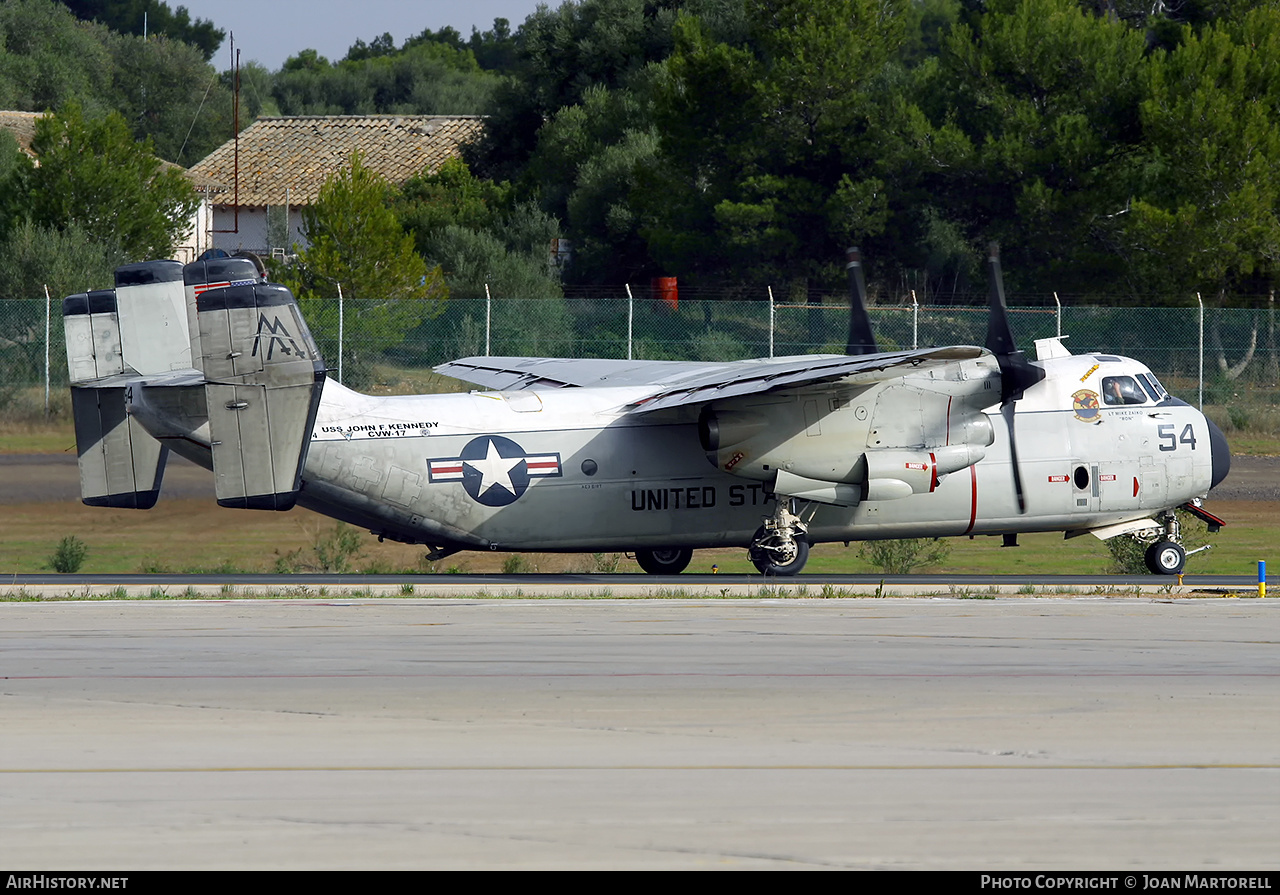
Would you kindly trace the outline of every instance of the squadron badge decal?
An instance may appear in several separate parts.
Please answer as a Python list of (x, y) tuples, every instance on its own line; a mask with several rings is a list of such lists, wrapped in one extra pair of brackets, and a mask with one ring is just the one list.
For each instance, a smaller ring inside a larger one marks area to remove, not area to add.
[(1099, 395), (1092, 390), (1082, 389), (1072, 394), (1075, 418), (1088, 423), (1096, 423), (1100, 421), (1100, 408)]
[(529, 455), (515, 442), (503, 436), (487, 435), (475, 438), (466, 444), (458, 457), (428, 459), (429, 482), (461, 482), (468, 495), (481, 504), (492, 507), (506, 506), (516, 501), (527, 489), (533, 477), (558, 477), (562, 475), (559, 453)]

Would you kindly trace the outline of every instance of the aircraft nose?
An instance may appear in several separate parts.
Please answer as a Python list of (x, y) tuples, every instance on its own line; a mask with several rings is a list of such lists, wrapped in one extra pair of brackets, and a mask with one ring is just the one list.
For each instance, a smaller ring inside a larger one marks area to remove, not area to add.
[(1221, 483), (1228, 475), (1231, 463), (1231, 456), (1224, 434), (1212, 421), (1206, 418), (1210, 436), (1212, 467), (1211, 489)]

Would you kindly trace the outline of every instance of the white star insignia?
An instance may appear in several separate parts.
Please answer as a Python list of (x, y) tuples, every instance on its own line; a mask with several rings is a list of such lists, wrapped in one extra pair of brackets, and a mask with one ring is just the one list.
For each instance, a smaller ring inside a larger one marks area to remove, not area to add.
[(505, 458), (500, 455), (494, 442), (489, 440), (485, 459), (467, 460), (463, 462), (481, 475), (481, 482), (477, 491), (477, 496), (485, 494), (492, 487), (500, 487), (514, 495), (516, 492), (510, 478), (510, 470), (525, 459), (523, 457)]

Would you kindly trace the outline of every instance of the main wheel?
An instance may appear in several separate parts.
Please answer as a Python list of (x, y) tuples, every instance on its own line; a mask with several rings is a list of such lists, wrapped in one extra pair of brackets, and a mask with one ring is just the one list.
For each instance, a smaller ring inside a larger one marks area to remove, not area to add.
[(1171, 541), (1163, 541), (1153, 545), (1147, 549), (1145, 556), (1145, 562), (1153, 574), (1175, 575), (1180, 573), (1184, 570), (1186, 556), (1185, 551), (1181, 546)]
[(809, 552), (809, 543), (801, 537), (794, 540), (795, 548), (794, 555), (788, 560), (784, 562), (777, 561), (771, 552), (762, 550), (758, 551), (752, 550), (749, 554), (751, 560), (761, 574), (767, 576), (787, 577), (797, 575), (806, 564)]
[(691, 561), (693, 553), (692, 549), (682, 548), (663, 548), (652, 550), (635, 550), (635, 556), (638, 563), (646, 573), (657, 575), (674, 575), (683, 572)]

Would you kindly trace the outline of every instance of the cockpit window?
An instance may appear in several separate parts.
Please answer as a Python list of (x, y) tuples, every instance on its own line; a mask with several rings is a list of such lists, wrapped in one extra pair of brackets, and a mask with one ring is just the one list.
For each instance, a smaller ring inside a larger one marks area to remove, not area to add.
[(1137, 378), (1153, 401), (1158, 403), (1161, 399), (1159, 388), (1154, 379), (1146, 374), (1139, 374)]
[(1135, 379), (1129, 376), (1109, 376), (1102, 379), (1103, 396), (1105, 404), (1114, 406), (1121, 405), (1143, 404), (1147, 402), (1147, 398)]

